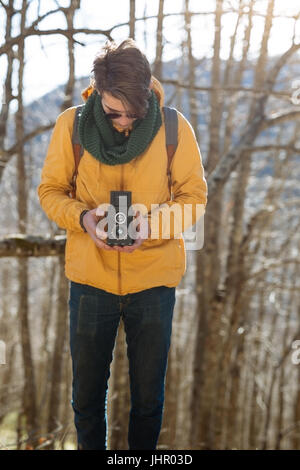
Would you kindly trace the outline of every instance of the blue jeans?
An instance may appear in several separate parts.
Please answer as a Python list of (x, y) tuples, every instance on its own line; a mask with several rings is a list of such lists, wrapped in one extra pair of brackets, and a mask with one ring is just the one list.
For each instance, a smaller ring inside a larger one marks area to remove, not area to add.
[(79, 449), (106, 450), (107, 429), (106, 408), (108, 381), (117, 331), (121, 316), (123, 319), (126, 336), (130, 383), (131, 403), (128, 436), (129, 449), (155, 449), (160, 432), (163, 412), (165, 379), (168, 353), (170, 345), (173, 312), (175, 303), (175, 287), (169, 288), (164, 286), (156, 287), (139, 292), (120, 296), (86, 285), (71, 282), (69, 303), (70, 313), (70, 341), (73, 375), (72, 399)]

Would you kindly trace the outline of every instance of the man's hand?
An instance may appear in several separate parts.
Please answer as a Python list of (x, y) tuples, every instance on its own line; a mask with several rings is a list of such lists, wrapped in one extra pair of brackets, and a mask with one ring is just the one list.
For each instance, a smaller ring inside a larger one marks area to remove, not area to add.
[(147, 218), (141, 215), (138, 210), (135, 215), (136, 216), (135, 220), (137, 237), (134, 242), (133, 245), (121, 247), (122, 246), (110, 246), (104, 241), (107, 237), (107, 233), (104, 231), (100, 231), (98, 227), (97, 232), (96, 231), (97, 225), (101, 218), (101, 216), (105, 216), (105, 212), (100, 210), (96, 208), (91, 210), (85, 214), (82, 221), (84, 226), (88, 233), (95, 243), (99, 248), (111, 251), (117, 251), (122, 252), (131, 253), (141, 246), (144, 241), (150, 237), (150, 231), (151, 233), (150, 225)]
[[(104, 211), (100, 211), (96, 209), (89, 210), (83, 217), (82, 222), (86, 230), (89, 235), (93, 240), (98, 248), (99, 248), (111, 251), (114, 249), (108, 245), (97, 236), (96, 232), (96, 228), (98, 223), (101, 218), (102, 214), (104, 217)], [(102, 237), (101, 238), (105, 239), (107, 236), (105, 232), (101, 232)]]
[(139, 211), (137, 211), (135, 215), (136, 217), (135, 221), (137, 234), (137, 237), (134, 242), (133, 245), (123, 246), (125, 247), (115, 246), (114, 248), (115, 250), (120, 252), (131, 253), (141, 246), (142, 243), (150, 237), (151, 230), (150, 225), (147, 218), (142, 215), (141, 215)]

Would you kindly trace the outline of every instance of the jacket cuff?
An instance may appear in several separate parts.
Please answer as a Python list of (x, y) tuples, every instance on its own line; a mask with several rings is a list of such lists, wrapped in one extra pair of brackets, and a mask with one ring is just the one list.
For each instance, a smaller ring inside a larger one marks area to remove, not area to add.
[(88, 232), (87, 231), (83, 223), (83, 218), (86, 213), (90, 211), (88, 210), (83, 210), (80, 215), (79, 221), (80, 225), (84, 231), (84, 232)]

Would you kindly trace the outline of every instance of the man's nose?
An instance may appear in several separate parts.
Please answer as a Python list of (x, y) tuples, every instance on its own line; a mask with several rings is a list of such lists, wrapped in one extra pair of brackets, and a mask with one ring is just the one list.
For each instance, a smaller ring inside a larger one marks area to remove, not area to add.
[(127, 125), (127, 123), (128, 125), (130, 121), (130, 117), (129, 119), (126, 115), (122, 115), (118, 120), (119, 124), (123, 126)]

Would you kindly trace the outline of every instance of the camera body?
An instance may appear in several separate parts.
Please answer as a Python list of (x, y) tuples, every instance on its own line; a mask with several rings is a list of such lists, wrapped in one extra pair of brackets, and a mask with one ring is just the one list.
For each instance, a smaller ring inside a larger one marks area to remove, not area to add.
[(108, 222), (108, 226), (106, 243), (111, 246), (129, 246), (133, 244), (134, 240), (130, 237), (129, 230), (130, 225), (133, 220), (133, 216), (128, 214), (130, 207), (132, 203), (132, 195), (131, 191), (110, 191), (110, 205), (108, 210), (108, 214), (107, 218)]

